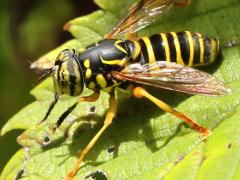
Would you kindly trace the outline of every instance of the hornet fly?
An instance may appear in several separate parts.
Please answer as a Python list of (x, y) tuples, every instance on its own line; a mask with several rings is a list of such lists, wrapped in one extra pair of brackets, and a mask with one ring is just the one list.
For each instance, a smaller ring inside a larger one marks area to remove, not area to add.
[[(73, 168), (68, 174), (66, 179), (71, 179), (76, 173), (80, 164), (89, 151), (94, 145), (102, 134), (109, 126), (112, 122), (117, 112), (117, 104), (114, 92), (116, 87), (127, 89), (137, 98), (147, 98), (163, 110), (180, 118), (205, 137), (207, 137), (211, 131), (196, 122), (182, 113), (175, 110), (164, 102), (148, 93), (141, 85), (153, 86), (159, 88), (182, 92), (190, 94), (198, 94), (210, 96), (224, 95), (230, 93), (230, 89), (221, 82), (209, 74), (193, 68), (208, 65), (215, 61), (219, 53), (219, 43), (217, 39), (205, 36), (201, 34), (187, 31), (179, 32), (171, 32), (155, 34), (148, 37), (142, 37), (138, 38), (134, 33), (150, 24), (166, 12), (173, 6), (183, 7), (189, 4), (191, 0), (183, 0), (179, 1), (173, 0), (141, 0), (130, 8), (129, 13), (114, 27), (112, 31), (105, 35), (104, 39), (80, 51), (73, 49), (66, 49), (61, 52), (56, 59), (54, 66), (45, 75), (52, 75), (55, 89), (55, 99), (51, 104), (45, 116), (39, 123), (40, 124), (45, 121), (62, 94), (66, 94), (72, 96), (77, 96), (77, 101), (65, 112), (61, 115), (55, 125), (57, 129), (66, 118), (80, 102), (91, 102), (96, 101), (99, 97), (101, 90), (110, 93), (109, 102), (109, 108), (103, 126), (93, 138), (82, 152), (78, 160)], [(84, 87), (92, 90), (94, 94), (84, 97), (80, 97), (82, 91)], [(125, 39), (119, 38), (125, 36)]]

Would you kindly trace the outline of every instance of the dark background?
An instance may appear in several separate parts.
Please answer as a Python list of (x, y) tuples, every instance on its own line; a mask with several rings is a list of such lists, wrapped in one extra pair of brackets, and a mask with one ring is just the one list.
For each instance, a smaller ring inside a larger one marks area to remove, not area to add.
[[(65, 23), (73, 18), (90, 13), (99, 8), (90, 0), (50, 0), (46, 1), (40, 0), (2, 0), (0, 7), (0, 129), (6, 121), (23, 107), (33, 101), (35, 99), (29, 95), (29, 92), (37, 82), (38, 77), (34, 72), (30, 70), (28, 61), (33, 62), (42, 55), (60, 45), (72, 37), (68, 32), (64, 32), (62, 28)], [(21, 147), (16, 144), (16, 138), (22, 131), (15, 131), (9, 133), (2, 137), (0, 137), (0, 173), (10, 157)]]

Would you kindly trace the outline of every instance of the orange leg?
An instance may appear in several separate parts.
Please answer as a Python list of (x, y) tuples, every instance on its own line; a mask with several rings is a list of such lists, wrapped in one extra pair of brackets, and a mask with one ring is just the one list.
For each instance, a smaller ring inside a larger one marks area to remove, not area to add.
[(117, 105), (116, 100), (114, 94), (110, 96), (109, 101), (109, 109), (106, 116), (104, 123), (104, 124), (100, 130), (98, 132), (93, 138), (90, 142), (81, 153), (79, 158), (75, 165), (74, 164), (74, 168), (70, 171), (65, 179), (68, 180), (73, 178), (77, 171), (79, 167), (79, 166), (92, 147), (93, 147), (102, 134), (112, 122), (112, 121), (116, 114), (117, 109)]
[(182, 0), (178, 2), (175, 2), (174, 6), (179, 7), (183, 7), (188, 6), (191, 2), (193, 0)]
[(212, 131), (208, 129), (203, 127), (196, 122), (192, 120), (188, 117), (186, 116), (182, 113), (175, 110), (168, 105), (164, 102), (156, 98), (150, 94), (144, 89), (140, 87), (137, 87), (133, 89), (133, 95), (138, 98), (140, 98), (144, 97), (148, 99), (154, 103), (159, 107), (165, 111), (170, 113), (182, 119), (194, 129), (204, 136), (205, 137), (209, 136), (209, 135), (211, 132)]

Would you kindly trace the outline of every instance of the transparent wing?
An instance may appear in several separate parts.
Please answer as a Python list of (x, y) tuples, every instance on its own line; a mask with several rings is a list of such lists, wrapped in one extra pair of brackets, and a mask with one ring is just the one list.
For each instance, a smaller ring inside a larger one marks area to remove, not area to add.
[(182, 65), (177, 64), (164, 61), (159, 61), (152, 64), (147, 64), (143, 65), (139, 64), (132, 64), (126, 67), (123, 71), (119, 72), (113, 72), (112, 75), (117, 79), (125, 81), (131, 81), (136, 83), (143, 84), (160, 88), (192, 94), (213, 95), (211, 96), (218, 95), (223, 95), (228, 94), (232, 91), (227, 87), (220, 81), (211, 75), (205, 72), (192, 68), (186, 67)]
[(168, 10), (172, 7), (176, 0), (141, 0), (141, 1), (132, 6), (128, 13), (126, 17), (121, 20), (113, 29), (111, 32), (106, 35), (105, 34), (105, 38), (110, 38), (119, 37), (124, 35), (127, 33), (133, 33), (145, 27), (153, 22), (157, 19)]

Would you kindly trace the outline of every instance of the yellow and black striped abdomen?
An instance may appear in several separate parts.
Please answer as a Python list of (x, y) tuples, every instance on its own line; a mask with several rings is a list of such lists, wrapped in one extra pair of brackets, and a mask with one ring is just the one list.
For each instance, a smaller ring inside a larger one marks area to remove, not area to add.
[(173, 32), (156, 34), (149, 37), (143, 37), (138, 40), (140, 51), (138, 49), (138, 56), (136, 56), (136, 60), (140, 61), (142, 63), (152, 63), (156, 61), (164, 61), (174, 62), (185, 65), (190, 67), (207, 65), (213, 63), (218, 56), (219, 48), (219, 42), (214, 38), (207, 37), (202, 35), (198, 33), (194, 33), (187, 31), (182, 32)]

